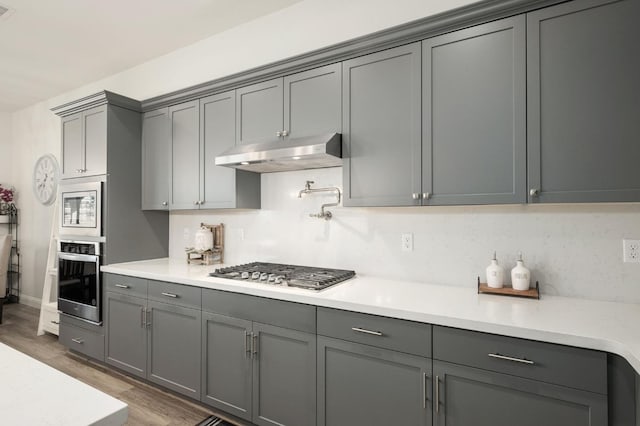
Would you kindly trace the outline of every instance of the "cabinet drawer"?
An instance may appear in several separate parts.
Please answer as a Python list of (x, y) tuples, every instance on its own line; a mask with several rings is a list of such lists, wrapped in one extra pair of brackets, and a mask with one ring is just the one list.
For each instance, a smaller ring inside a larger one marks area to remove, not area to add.
[(431, 325), (409, 321), (327, 308), (318, 308), (317, 316), (318, 328), (318, 334), (345, 340), (427, 357), (431, 357)]
[(151, 281), (150, 279), (148, 289), (148, 299), (165, 303), (198, 309), (201, 309), (202, 289), (198, 287), (160, 281)]
[(603, 394), (607, 394), (607, 375), (606, 354), (602, 352), (497, 335), (445, 327), (435, 326), (433, 332), (433, 358), (440, 360), (523, 377)]
[(316, 333), (316, 310), (314, 306), (235, 293), (208, 289), (203, 289), (202, 300), (202, 310), (229, 316), (282, 327), (312, 333)]
[(140, 297), (147, 297), (147, 280), (141, 278), (112, 274), (105, 274), (105, 287), (106, 291), (120, 293)]
[(104, 361), (104, 335), (96, 333), (88, 329), (69, 324), (63, 320), (59, 326), (59, 340), (61, 344), (70, 349), (88, 356), (97, 360)]

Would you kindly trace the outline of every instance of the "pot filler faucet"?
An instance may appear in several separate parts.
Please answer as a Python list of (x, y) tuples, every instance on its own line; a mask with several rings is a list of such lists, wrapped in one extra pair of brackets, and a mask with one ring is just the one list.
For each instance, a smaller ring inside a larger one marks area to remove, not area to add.
[(311, 189), (311, 184), (316, 182), (307, 180), (305, 185), (305, 189), (301, 190), (298, 195), (298, 198), (302, 198), (303, 194), (308, 194), (320, 192), (333, 192), (337, 197), (337, 201), (333, 203), (322, 204), (320, 213), (313, 214), (309, 214), (310, 217), (319, 218), (323, 218), (326, 220), (332, 219), (332, 213), (324, 208), (338, 206), (340, 202), (341, 198), (341, 193), (340, 189), (336, 187), (316, 188)]

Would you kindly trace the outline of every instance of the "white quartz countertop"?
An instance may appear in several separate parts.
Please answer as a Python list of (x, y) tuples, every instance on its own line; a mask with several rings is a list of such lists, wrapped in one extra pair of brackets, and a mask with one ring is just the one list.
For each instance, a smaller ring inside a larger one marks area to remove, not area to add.
[(623, 356), (640, 375), (640, 305), (569, 298), (542, 294), (540, 300), (525, 299), (484, 294), (478, 295), (475, 287), (460, 287), (436, 285), (422, 282), (408, 282), (360, 275), (322, 291), (315, 291), (209, 277), (208, 273), (224, 265), (201, 266), (187, 264), (185, 260), (164, 258), (144, 261), (115, 264), (102, 267), (102, 271), (154, 280), (167, 281), (270, 298), (435, 324), (605, 351)]
[(100, 425), (98, 426), (121, 426), (127, 421), (128, 413), (127, 404), (73, 378), (0, 342), (0, 400), (1, 424), (12, 425), (73, 426)]

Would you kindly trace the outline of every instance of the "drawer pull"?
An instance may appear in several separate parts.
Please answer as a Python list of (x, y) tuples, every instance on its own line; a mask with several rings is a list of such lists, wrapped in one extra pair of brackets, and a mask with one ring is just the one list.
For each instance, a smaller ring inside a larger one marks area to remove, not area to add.
[(516, 358), (498, 354), (493, 353), (489, 353), (488, 356), (494, 358), (510, 361), (526, 364), (531, 365), (535, 365), (534, 361), (529, 360), (521, 358)]
[(435, 409), (436, 413), (439, 413), (440, 398), (439, 393), (439, 377), (437, 374), (435, 377), (435, 395), (434, 399)]
[(164, 296), (174, 298), (178, 298), (178, 295), (171, 293), (165, 292), (160, 293)]
[(383, 336), (383, 333), (379, 331), (373, 331), (365, 329), (358, 327), (352, 327), (351, 329), (354, 331), (361, 333), (378, 336)]
[(251, 345), (250, 340), (251, 342), (250, 334), (245, 329), (244, 333), (245, 337), (244, 345), (245, 343), (245, 358), (250, 358), (251, 356)]
[(423, 409), (426, 409), (427, 399), (428, 399), (427, 392), (427, 383), (428, 377), (426, 373), (423, 373)]
[(129, 285), (117, 284), (115, 284), (115, 287), (125, 289), (129, 289), (130, 287)]
[(59, 321), (52, 320), (51, 323), (57, 325), (59, 325)]
[(83, 344), (84, 342), (85, 341), (79, 338), (72, 338), (71, 340), (76, 343), (79, 344)]

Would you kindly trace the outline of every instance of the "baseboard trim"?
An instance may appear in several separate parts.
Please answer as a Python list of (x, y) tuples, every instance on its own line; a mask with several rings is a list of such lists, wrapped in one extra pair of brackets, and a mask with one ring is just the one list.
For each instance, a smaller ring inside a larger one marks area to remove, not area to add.
[(41, 305), (41, 298), (37, 298), (32, 296), (24, 295), (20, 295), (20, 301), (19, 303), (35, 308), (40, 309)]

